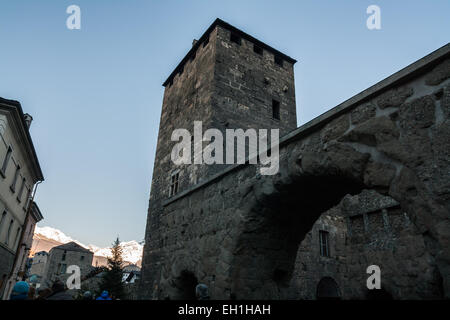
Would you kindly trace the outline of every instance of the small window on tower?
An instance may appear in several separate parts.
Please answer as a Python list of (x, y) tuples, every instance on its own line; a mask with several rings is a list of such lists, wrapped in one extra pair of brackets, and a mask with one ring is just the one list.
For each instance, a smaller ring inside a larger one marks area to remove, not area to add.
[(178, 193), (179, 181), (179, 172), (175, 172), (177, 173), (172, 173), (171, 178), (170, 190), (169, 195), (170, 197), (176, 195), (174, 194)]
[(260, 47), (256, 45), (253, 45), (253, 51), (258, 54), (261, 55), (263, 55), (263, 49)]
[(274, 59), (275, 64), (279, 65), (279, 66), (283, 67), (283, 60), (280, 56), (276, 55), (275, 54)]
[(272, 115), (273, 119), (280, 120), (280, 102), (276, 100), (272, 100)]
[(241, 37), (240, 37), (236, 34), (235, 33), (231, 33), (230, 36), (230, 41), (235, 43), (239, 45), (241, 45)]
[(205, 47), (209, 42), (209, 34), (206, 39), (205, 39), (203, 43), (203, 47)]
[(326, 257), (330, 257), (329, 242), (329, 233), (326, 231), (320, 230), (319, 233), (320, 252), (320, 255)]

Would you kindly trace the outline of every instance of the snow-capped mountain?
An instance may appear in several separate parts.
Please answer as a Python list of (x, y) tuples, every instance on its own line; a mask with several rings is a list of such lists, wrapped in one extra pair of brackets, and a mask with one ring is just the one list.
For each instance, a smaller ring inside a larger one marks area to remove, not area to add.
[[(32, 252), (45, 251), (49, 251), (52, 247), (70, 242), (74, 242), (92, 251), (96, 257), (107, 257), (111, 255), (110, 247), (102, 248), (92, 244), (86, 245), (68, 236), (59, 230), (51, 227), (40, 227), (36, 226), (33, 241), (33, 245)], [(140, 265), (143, 248), (143, 244), (133, 240), (126, 242), (121, 242), (121, 246), (123, 251), (123, 260), (127, 262)]]
[[(131, 262), (135, 264), (142, 258), (142, 254), (143, 246), (136, 241), (132, 240), (127, 242), (121, 242), (121, 246), (123, 251), (122, 257), (124, 261)], [(110, 248), (101, 248), (94, 245), (90, 245), (86, 247), (93, 252), (95, 256), (99, 256), (108, 257), (111, 253)]]
[(55, 241), (61, 243), (75, 242), (81, 245), (79, 242), (66, 235), (62, 232), (60, 230), (49, 227), (40, 227), (36, 226), (35, 229), (35, 234), (38, 234)]

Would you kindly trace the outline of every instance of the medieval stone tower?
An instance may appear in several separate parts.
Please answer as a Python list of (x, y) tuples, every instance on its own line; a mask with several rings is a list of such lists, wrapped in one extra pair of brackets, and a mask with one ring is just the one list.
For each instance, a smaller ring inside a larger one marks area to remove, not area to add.
[(161, 234), (160, 225), (160, 214), (165, 202), (176, 197), (196, 185), (207, 182), (212, 176), (226, 169), (226, 165), (175, 165), (171, 160), (171, 151), (175, 143), (171, 141), (172, 132), (179, 127), (193, 132), (194, 121), (203, 121), (203, 131), (213, 127), (223, 132), (227, 129), (280, 129), (280, 137), (297, 127), (294, 81), (294, 68), (295, 60), (227, 23), (217, 18), (198, 40), (194, 40), (193, 46), (163, 84), (165, 88), (153, 174), (146, 231), (146, 242), (143, 260), (143, 284), (149, 292), (142, 292), (149, 297), (155, 289), (153, 284), (158, 274), (160, 259), (160, 251), (168, 234)]

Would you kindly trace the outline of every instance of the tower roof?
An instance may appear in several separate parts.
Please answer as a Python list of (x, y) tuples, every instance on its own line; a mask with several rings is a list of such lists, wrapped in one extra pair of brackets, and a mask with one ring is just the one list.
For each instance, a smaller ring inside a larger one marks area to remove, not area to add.
[(208, 38), (210, 33), (214, 30), (216, 26), (220, 26), (259, 46), (260, 47), (276, 55), (293, 64), (294, 64), (298, 61), (281, 52), (257, 39), (237, 28), (222, 20), (217, 18), (204, 33), (197, 42), (196, 42), (170, 75), (163, 84), (164, 87), (170, 82), (181, 69), (188, 60), (197, 50), (200, 45)]

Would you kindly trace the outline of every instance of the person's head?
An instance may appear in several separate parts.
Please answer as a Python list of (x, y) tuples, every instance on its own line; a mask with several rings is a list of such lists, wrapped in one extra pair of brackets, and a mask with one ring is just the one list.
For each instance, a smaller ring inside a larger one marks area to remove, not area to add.
[(198, 284), (196, 287), (196, 296), (198, 300), (204, 300), (209, 299), (209, 294), (207, 285), (203, 284)]
[(89, 291), (85, 291), (83, 295), (83, 299), (86, 300), (92, 300), (93, 297), (91, 292)]
[(32, 285), (29, 289), (28, 295), (28, 299), (33, 300), (35, 297), (36, 290)]
[(105, 290), (101, 293), (101, 297), (104, 298), (110, 297), (109, 296), (109, 292), (106, 290)]
[(45, 299), (52, 294), (52, 290), (49, 288), (43, 288), (38, 290), (38, 296), (37, 298), (38, 300)]
[(11, 295), (11, 299), (14, 300), (23, 300), (27, 299), (29, 290), (29, 286), (27, 282), (23, 281), (18, 281), (14, 286)]
[(63, 282), (59, 280), (56, 280), (53, 284), (51, 290), (52, 288), (52, 292), (55, 293), (64, 291), (65, 287)]

